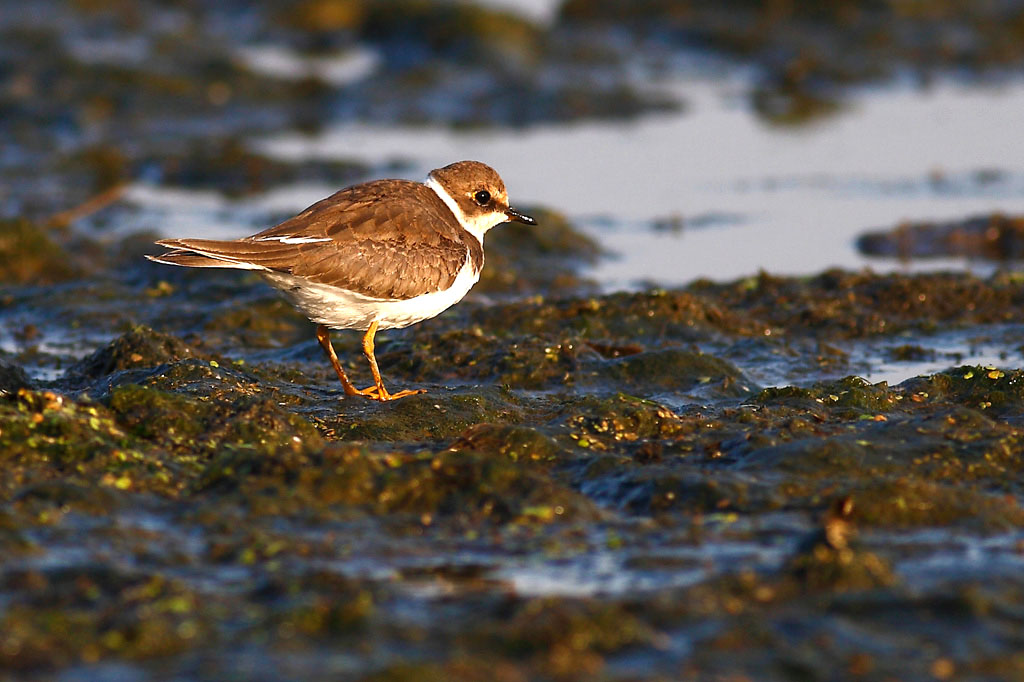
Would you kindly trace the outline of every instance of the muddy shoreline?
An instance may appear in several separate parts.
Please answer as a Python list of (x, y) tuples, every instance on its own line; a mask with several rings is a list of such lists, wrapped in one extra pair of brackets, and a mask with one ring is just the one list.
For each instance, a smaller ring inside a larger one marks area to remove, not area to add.
[[(962, 365), (888, 386), (847, 375), (857, 343), (883, 341), (908, 356), (939, 330), (1002, 331), (1024, 312), (1024, 292), (1015, 276), (889, 276), (833, 271), (802, 279), (761, 276), (738, 282), (632, 294), (535, 296), (501, 303), (478, 298), (381, 343), (379, 359), (392, 386), (425, 386), (430, 392), (385, 405), (343, 397), (305, 322), (255, 278), (159, 270), (139, 263), (121, 276), (74, 280), (63, 288), (4, 287), (5, 321), (30, 308), (44, 323), (3, 358), (0, 441), (3, 471), (2, 667), (18, 677), (77, 679), (115, 669), (135, 680), (187, 675), (211, 680), (242, 665), (250, 679), (482, 679), (498, 669), (504, 679), (663, 679), (744, 671), (761, 679), (790, 679), (794, 665), (813, 677), (842, 665), (884, 676), (1012, 675), (1020, 671), (1011, 606), (1019, 601), (1023, 384), (1017, 348), (1003, 367)], [(87, 325), (114, 338), (79, 360), (32, 342)], [(356, 334), (339, 334), (338, 348), (355, 377), (362, 377)], [(766, 388), (750, 376), (768, 365), (784, 380)], [(44, 356), (56, 378), (21, 370)], [(918, 646), (893, 652), (893, 634)], [(991, 640), (966, 635), (979, 630), (1005, 633)]]

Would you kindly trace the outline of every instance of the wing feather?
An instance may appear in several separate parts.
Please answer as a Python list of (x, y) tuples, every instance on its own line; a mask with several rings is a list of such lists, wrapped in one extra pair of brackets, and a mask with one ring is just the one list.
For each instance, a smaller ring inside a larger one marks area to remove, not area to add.
[[(261, 269), (286, 273), (373, 297), (402, 300), (449, 288), (469, 256), (465, 239), (475, 239), (453, 221), (450, 210), (431, 189), (419, 183), (401, 180), (380, 180), (345, 189), (311, 206), (296, 216), (256, 235), (235, 241), (195, 239), (170, 239), (157, 242), (171, 249), (188, 252), (204, 257), (193, 262), (214, 268), (209, 259), (223, 262), (222, 267)], [(176, 256), (176, 264), (194, 264), (181, 256)]]

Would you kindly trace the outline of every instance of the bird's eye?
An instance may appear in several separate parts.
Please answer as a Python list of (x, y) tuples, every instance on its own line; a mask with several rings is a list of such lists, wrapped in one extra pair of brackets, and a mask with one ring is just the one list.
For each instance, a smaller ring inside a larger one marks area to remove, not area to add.
[(490, 193), (485, 190), (480, 190), (475, 193), (473, 198), (477, 204), (481, 206), (485, 206), (490, 201), (491, 197)]

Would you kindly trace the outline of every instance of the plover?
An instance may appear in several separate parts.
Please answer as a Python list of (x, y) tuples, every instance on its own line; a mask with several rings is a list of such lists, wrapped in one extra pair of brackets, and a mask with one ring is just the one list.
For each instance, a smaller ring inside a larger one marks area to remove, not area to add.
[[(483, 240), (487, 231), (508, 220), (534, 225), (536, 220), (510, 207), (504, 183), (495, 170), (477, 161), (462, 161), (431, 171), (423, 183), (394, 179), (382, 179), (352, 186), (316, 203), (289, 220), (257, 234), (234, 241), (199, 239), (164, 239), (156, 243), (171, 250), (148, 259), (161, 263), (190, 267), (230, 268), (257, 271), (317, 325), (316, 336), (348, 395), (384, 401), (425, 392), (422, 388), (391, 393), (384, 386), (374, 352), (374, 336), (379, 329), (403, 328), (435, 316), (462, 299), (479, 278), (484, 261)], [(374, 386), (358, 390), (345, 374), (330, 340), (330, 329), (363, 329), (362, 349), (372, 371)]]

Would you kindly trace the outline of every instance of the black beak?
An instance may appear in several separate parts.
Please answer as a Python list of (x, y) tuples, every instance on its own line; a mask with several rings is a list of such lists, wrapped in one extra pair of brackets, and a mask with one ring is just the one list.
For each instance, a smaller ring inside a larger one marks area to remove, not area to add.
[(529, 225), (536, 225), (537, 223), (535, 219), (529, 216), (519, 212), (511, 207), (505, 210), (505, 214), (509, 221), (514, 221)]

